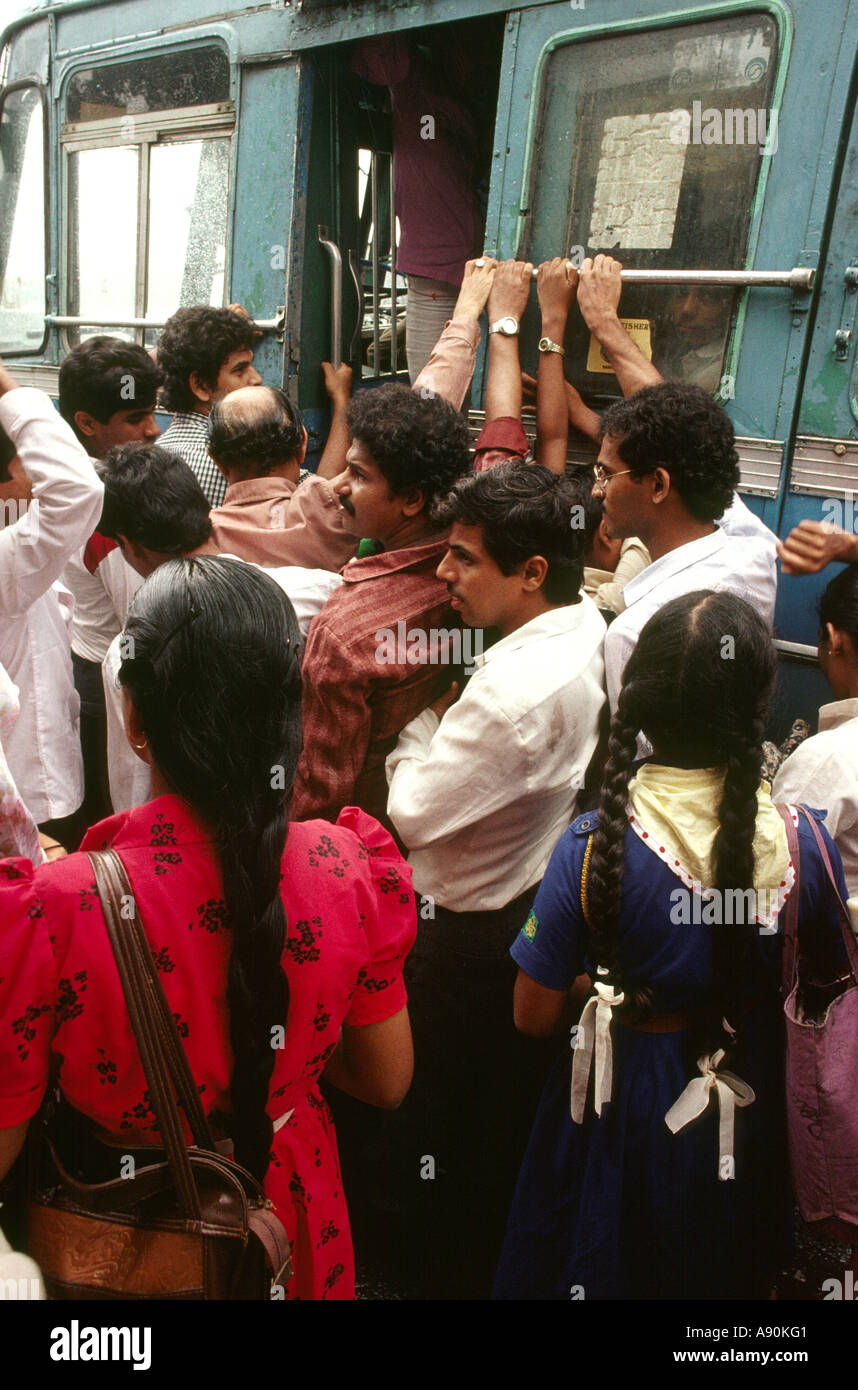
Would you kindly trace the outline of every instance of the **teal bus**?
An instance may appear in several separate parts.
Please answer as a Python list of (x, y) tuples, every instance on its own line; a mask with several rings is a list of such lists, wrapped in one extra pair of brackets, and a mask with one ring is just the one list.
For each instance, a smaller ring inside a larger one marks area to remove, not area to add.
[[(745, 502), (782, 536), (801, 518), (855, 520), (858, 446), (856, 367), (858, 132), (855, 113), (858, 0), (505, 0), (171, 0), (58, 0), (20, 13), (0, 35), (0, 351), (19, 381), (56, 393), (58, 364), (80, 336), (109, 330), (153, 345), (166, 318), (181, 304), (240, 302), (264, 331), (256, 357), (265, 380), (283, 386), (305, 411), (314, 454), (322, 447), (328, 418), (320, 361), (348, 360), (362, 389), (404, 373), (405, 284), (394, 267), (398, 225), (393, 190), (389, 94), (354, 75), (353, 46), (368, 37), (399, 33), (420, 45), (443, 29), (451, 42), (479, 46), (484, 99), (493, 119), (485, 182), (485, 246), (492, 255), (533, 260), (610, 251), (624, 263), (623, 318), (663, 373), (704, 384), (721, 398), (736, 428)], [(815, 659), (817, 578), (781, 578), (776, 631), (783, 662), (776, 733), (800, 713), (812, 719), (826, 694)], [(567, 338), (567, 373), (589, 404), (602, 409), (620, 388), (580, 320)], [(523, 365), (536, 362), (536, 323), (527, 318), (522, 333)], [(485, 351), (479, 353), (471, 402), (480, 405)], [(583, 440), (571, 456), (587, 461)]]

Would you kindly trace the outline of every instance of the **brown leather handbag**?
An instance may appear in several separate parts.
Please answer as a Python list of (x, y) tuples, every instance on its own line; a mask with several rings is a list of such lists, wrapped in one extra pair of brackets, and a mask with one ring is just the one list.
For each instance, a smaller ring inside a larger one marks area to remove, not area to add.
[[(37, 1145), (28, 1208), (28, 1252), (41, 1267), (49, 1297), (57, 1299), (281, 1299), (292, 1270), (288, 1237), (259, 1181), (217, 1149), (142, 927), (128, 878), (117, 852), (109, 850), (89, 855), (163, 1146), (121, 1151), (91, 1142), (102, 1153), (101, 1171), (121, 1173), (96, 1182), (83, 1180), (63, 1145), (63, 1123), (45, 1119)], [(194, 1139), (186, 1144), (176, 1098), (180, 1102)], [(120, 905), (134, 911), (131, 920), (120, 917)]]

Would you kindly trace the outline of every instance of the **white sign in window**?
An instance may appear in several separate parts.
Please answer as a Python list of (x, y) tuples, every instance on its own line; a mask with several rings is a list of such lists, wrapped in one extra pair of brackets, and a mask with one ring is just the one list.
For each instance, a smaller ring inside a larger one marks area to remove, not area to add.
[(670, 111), (610, 117), (604, 121), (588, 243), (592, 247), (606, 250), (649, 249), (671, 248), (686, 155), (686, 146), (670, 139), (675, 127)]

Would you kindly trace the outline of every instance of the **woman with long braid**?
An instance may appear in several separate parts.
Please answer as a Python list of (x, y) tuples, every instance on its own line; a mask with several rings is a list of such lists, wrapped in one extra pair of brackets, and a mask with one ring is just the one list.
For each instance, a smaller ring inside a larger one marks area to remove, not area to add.
[[(783, 821), (760, 777), (762, 730), (776, 671), (776, 655), (764, 623), (749, 605), (732, 594), (698, 592), (667, 603), (646, 625), (628, 665), (612, 729), (598, 812), (579, 816), (556, 847), (531, 914), (511, 952), (520, 966), (515, 995), (516, 1026), (536, 1036), (560, 1031), (574, 1020), (592, 978), (593, 992), (546, 1087), (519, 1180), (494, 1294), (502, 1298), (766, 1298), (789, 1251), (791, 1211), (784, 1122), (782, 1013), (779, 994), (781, 910), (795, 882)], [(799, 931), (814, 922), (813, 957), (820, 981), (836, 978), (843, 948), (833, 898), (809, 826), (797, 815), (800, 842)], [(634, 768), (639, 733), (653, 745), (653, 758)], [(822, 830), (844, 894), (839, 856)]]
[[(301, 741), (300, 633), (292, 606), (280, 587), (255, 567), (216, 556), (170, 561), (152, 573), (136, 598), (124, 632), (126, 655), (120, 671), (129, 743), (150, 767), (155, 800), (102, 822), (86, 835), (82, 849), (116, 848), (128, 873), (143, 926), (208, 1116), (221, 1137), (232, 1142), (236, 1159), (261, 1180), (293, 1243), (294, 1272), (285, 1297), (348, 1299), (355, 1292), (352, 1248), (332, 1122), (318, 1088), (319, 1074), (365, 1102), (397, 1106), (411, 1082), (411, 1042), (401, 968), (417, 926), (409, 871), (386, 832), (365, 814), (348, 808), (336, 823), (288, 824), (288, 804)], [(24, 858), (0, 861), (0, 1179), (11, 1164), (45, 1092), (53, 1056), (64, 1101), (77, 1113), (74, 1125), (118, 1138), (129, 1148), (159, 1142), (143, 1074), (106, 935), (89, 859), (82, 852), (35, 870)]]

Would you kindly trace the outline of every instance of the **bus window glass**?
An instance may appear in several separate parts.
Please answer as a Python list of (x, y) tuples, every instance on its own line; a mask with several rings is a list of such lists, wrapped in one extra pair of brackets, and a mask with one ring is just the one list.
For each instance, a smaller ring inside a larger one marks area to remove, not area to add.
[(0, 351), (38, 349), (44, 337), (45, 289), (44, 127), (41, 99), (36, 88), (26, 87), (9, 93), (5, 98), (0, 116), (0, 217)]
[[(536, 262), (565, 251), (577, 261), (600, 252), (616, 254), (625, 267), (647, 269), (732, 269), (744, 266), (751, 212), (762, 163), (777, 150), (777, 115), (769, 105), (776, 64), (777, 29), (770, 15), (746, 12), (720, 21), (628, 33), (591, 41), (559, 43), (545, 63), (531, 159), (531, 187), (521, 255)], [(624, 289), (620, 311), (639, 343), (666, 375), (719, 389), (736, 295), (728, 289), (629, 285)], [(579, 317), (572, 316), (566, 347), (568, 377), (593, 394), (618, 394), (617, 381)]]
[(149, 178), (149, 238), (146, 316), (157, 320), (169, 317), (180, 304), (223, 304), (228, 211), (229, 139), (208, 139), (151, 147)]
[(77, 72), (70, 80), (67, 101), (67, 120), (75, 124), (227, 101), (229, 97), (229, 63), (226, 54), (217, 46), (160, 54), (146, 59), (86, 69)]
[(75, 299), (69, 307), (72, 314), (92, 315), (96, 326), (101, 318), (135, 317), (138, 163), (138, 147), (87, 148), (70, 156), (70, 186), (71, 266), (70, 283)]

